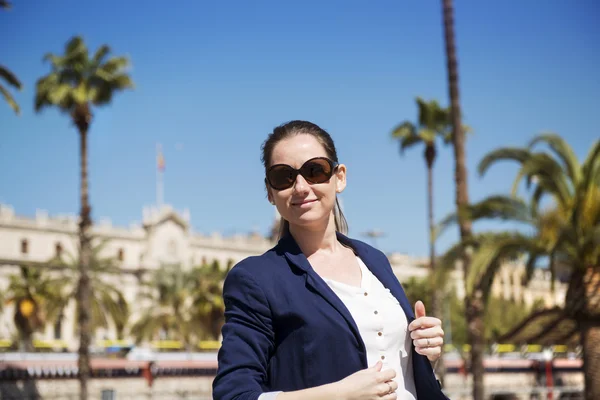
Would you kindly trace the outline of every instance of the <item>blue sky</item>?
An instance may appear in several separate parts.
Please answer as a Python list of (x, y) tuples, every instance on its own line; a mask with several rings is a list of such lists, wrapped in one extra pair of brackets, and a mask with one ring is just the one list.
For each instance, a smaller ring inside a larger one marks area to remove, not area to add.
[[(51, 109), (37, 115), (33, 111), (34, 81), (50, 69), (41, 59), (46, 52), (60, 53), (69, 37), (81, 33), (91, 49), (109, 43), (114, 54), (130, 56), (136, 89), (116, 96), (112, 106), (96, 110), (90, 133), (90, 187), (94, 218), (108, 217), (121, 226), (141, 219), (143, 206), (155, 203), (155, 143), (163, 144), (166, 163), (164, 200), (178, 209), (190, 208), (194, 230), (202, 232), (242, 233), (257, 229), (266, 234), (275, 212), (265, 197), (260, 152), (261, 143), (274, 126), (292, 119), (308, 119), (328, 130), (336, 141), (341, 161), (348, 165), (349, 183), (342, 197), (352, 236), (363, 239), (362, 232), (378, 228), (387, 234), (376, 243), (382, 250), (427, 255), (425, 171), (421, 148), (400, 157), (397, 144), (390, 139), (389, 132), (400, 121), (416, 119), (415, 95), (448, 103), (440, 1), (313, 1), (293, 2), (271, 1), (178, 2), (175, 6), (163, 1), (121, 2), (112, 0), (84, 3), (72, 0), (33, 3), (15, 0), (11, 12), (0, 12), (0, 35), (3, 39), (0, 62), (15, 71), (26, 88), (15, 96), (24, 111), (16, 118), (5, 104), (0, 102), (0, 202), (13, 205), (19, 215), (34, 215), (36, 208), (55, 214), (78, 212), (78, 137), (68, 118)], [(474, 170), (482, 155), (497, 147), (523, 145), (535, 134), (548, 129), (562, 134), (582, 158), (600, 133), (597, 122), (600, 99), (600, 27), (597, 23), (600, 7), (595, 0), (552, 1), (456, 2), (456, 23), (462, 103), (465, 120), (474, 130), (467, 147), (471, 199), (508, 191), (517, 168), (510, 165), (496, 167), (481, 179)], [(442, 147), (435, 169), (435, 213), (440, 219), (454, 208), (452, 151)], [(442, 250), (456, 238), (455, 229), (440, 240)]]

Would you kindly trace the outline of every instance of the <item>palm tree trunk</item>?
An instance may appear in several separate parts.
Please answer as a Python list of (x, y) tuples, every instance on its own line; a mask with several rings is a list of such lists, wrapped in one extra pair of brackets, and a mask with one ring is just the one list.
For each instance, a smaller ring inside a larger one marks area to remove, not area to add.
[[(455, 164), (456, 202), (461, 240), (463, 241), (471, 236), (471, 223), (460, 211), (469, 204), (465, 146), (465, 135), (462, 127), (460, 101), (458, 82), (458, 69), (455, 42), (453, 0), (442, 0), (448, 77), (451, 117), (453, 129), (453, 141)], [(483, 400), (484, 396), (483, 375), (483, 341), (482, 332), (479, 328), (483, 321), (478, 321), (478, 315), (483, 313), (480, 309), (484, 302), (480, 292), (481, 299), (473, 299), (465, 298), (466, 313), (468, 330), (468, 339), (471, 345), (471, 370), (473, 374), (473, 400)], [(468, 277), (471, 261), (470, 252), (464, 250), (462, 260), (464, 277)]]
[(475, 289), (473, 294), (465, 298), (467, 329), (467, 339), (471, 348), (470, 351), (470, 369), (473, 376), (473, 391), (472, 393), (473, 399), (484, 399), (484, 371), (483, 359), (485, 347), (484, 326), (484, 312), (485, 308), (484, 301), (484, 292), (480, 289)]
[(33, 342), (33, 336), (31, 332), (30, 332), (25, 331), (21, 333), (21, 339), (19, 345), (19, 351), (24, 352), (32, 352), (34, 351)]
[(579, 279), (583, 289), (584, 308), (578, 319), (578, 324), (583, 352), (583, 366), (585, 385), (585, 396), (586, 400), (595, 399), (600, 399), (600, 316), (599, 312), (600, 300), (600, 268), (593, 266), (588, 266)]
[(74, 121), (79, 130), (80, 138), (80, 156), (81, 188), (80, 197), (81, 207), (80, 211), (79, 234), (80, 249), (79, 266), (78, 303), (78, 321), (80, 333), (80, 342), (78, 354), (78, 362), (80, 389), (80, 400), (88, 400), (88, 383), (91, 373), (89, 349), (91, 338), (90, 303), (90, 286), (89, 269), (91, 257), (91, 208), (89, 204), (88, 189), (87, 154), (87, 135), (91, 117), (88, 105), (77, 107), (73, 114)]
[(585, 384), (585, 399), (588, 400), (600, 399), (600, 321), (587, 319), (578, 320), (579, 327), (581, 334), (581, 343), (583, 351), (583, 368)]

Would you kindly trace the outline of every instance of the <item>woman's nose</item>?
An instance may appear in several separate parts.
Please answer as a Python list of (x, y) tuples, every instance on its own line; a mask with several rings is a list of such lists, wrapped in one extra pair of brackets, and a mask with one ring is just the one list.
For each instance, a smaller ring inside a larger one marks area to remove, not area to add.
[(308, 192), (309, 188), (309, 184), (302, 175), (298, 174), (294, 186), (294, 191), (298, 193), (304, 193)]

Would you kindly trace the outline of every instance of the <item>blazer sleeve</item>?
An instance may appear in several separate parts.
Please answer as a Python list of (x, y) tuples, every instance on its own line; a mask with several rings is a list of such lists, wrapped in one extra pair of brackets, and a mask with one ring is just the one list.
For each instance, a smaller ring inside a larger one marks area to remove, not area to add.
[(274, 336), (271, 312), (266, 296), (261, 288), (247, 270), (239, 265), (229, 272), (224, 284), (223, 293), (225, 308), (225, 323), (222, 330), (222, 345), (218, 353), (218, 368), (216, 376), (213, 382), (213, 400), (257, 400), (262, 393), (269, 390), (266, 386), (268, 381), (267, 370), (270, 356), (274, 349)]

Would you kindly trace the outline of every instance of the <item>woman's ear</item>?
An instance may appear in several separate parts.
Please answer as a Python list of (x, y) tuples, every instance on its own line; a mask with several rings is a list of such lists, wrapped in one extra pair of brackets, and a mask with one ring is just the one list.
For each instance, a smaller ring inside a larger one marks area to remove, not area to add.
[(343, 164), (339, 164), (336, 170), (335, 175), (337, 179), (336, 180), (336, 193), (340, 193), (345, 189), (347, 181), (346, 180), (347, 170), (345, 165)]

